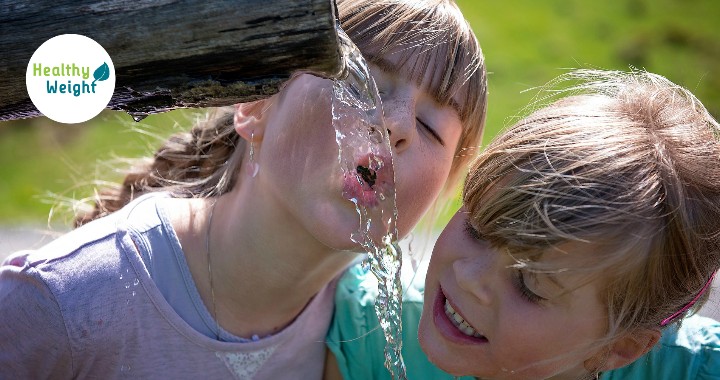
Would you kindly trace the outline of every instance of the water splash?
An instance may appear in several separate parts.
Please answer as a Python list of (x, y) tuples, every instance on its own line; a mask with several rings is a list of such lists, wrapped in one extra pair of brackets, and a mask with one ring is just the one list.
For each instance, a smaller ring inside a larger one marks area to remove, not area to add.
[(338, 28), (340, 48), (346, 66), (344, 74), (334, 81), (334, 97), (332, 107), (333, 119), (339, 151), (338, 156), (345, 181), (343, 195), (354, 203), (360, 219), (360, 229), (351, 236), (352, 240), (360, 244), (368, 253), (368, 267), (378, 280), (378, 297), (375, 303), (375, 309), (386, 339), (385, 356), (385, 365), (394, 379), (406, 379), (405, 366), (401, 355), (402, 339), (401, 315), (402, 309), (402, 286), (400, 280), (402, 253), (397, 243), (398, 235), (396, 224), (397, 214), (394, 171), (392, 161), (392, 150), (387, 129), (383, 122), (381, 101), (375, 83), (359, 50), (342, 30)]

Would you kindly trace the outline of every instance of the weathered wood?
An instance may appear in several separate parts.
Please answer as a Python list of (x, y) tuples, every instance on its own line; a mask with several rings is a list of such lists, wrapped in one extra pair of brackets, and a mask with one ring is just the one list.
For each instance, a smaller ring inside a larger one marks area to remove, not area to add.
[(341, 64), (335, 27), (336, 13), (334, 0), (108, 0), (102, 1), (50, 0), (32, 1), (0, 0), (0, 121), (41, 115), (29, 100), (25, 82), (26, 70), (32, 54), (45, 40), (61, 34), (80, 34), (92, 38), (105, 48), (113, 61), (116, 75), (116, 90), (108, 108), (143, 114), (185, 107), (221, 106), (262, 98), (277, 92), (280, 86), (294, 72), (301, 70), (332, 76), (340, 71)]

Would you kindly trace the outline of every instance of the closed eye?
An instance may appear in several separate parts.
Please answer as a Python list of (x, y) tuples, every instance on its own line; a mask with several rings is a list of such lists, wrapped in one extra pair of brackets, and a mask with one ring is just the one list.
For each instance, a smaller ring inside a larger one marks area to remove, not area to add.
[(543, 301), (546, 301), (547, 299), (540, 296), (533, 292), (527, 285), (525, 281), (525, 275), (523, 274), (523, 270), (519, 269), (520, 270), (516, 270), (515, 285), (521, 296), (528, 301), (535, 304), (539, 304)]
[(418, 123), (423, 128), (429, 133), (430, 133), (433, 138), (439, 143), (443, 146), (444, 146), (444, 142), (434, 129), (433, 129), (417, 117), (416, 119)]
[(465, 220), (465, 233), (470, 237), (475, 240), (482, 240), (482, 237), (479, 232), (475, 227), (473, 227), (469, 220)]

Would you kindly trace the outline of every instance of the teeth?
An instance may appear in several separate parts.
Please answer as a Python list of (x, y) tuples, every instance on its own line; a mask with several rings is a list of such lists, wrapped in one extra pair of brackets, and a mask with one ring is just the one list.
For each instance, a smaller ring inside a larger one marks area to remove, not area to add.
[(453, 314), (454, 320), (459, 324), (463, 324), (465, 322), (463, 318), (458, 314)]
[(464, 320), (452, 307), (446, 299), (444, 307), (445, 313), (457, 328), (466, 335), (471, 336), (478, 338), (482, 338), (484, 336), (479, 333)]

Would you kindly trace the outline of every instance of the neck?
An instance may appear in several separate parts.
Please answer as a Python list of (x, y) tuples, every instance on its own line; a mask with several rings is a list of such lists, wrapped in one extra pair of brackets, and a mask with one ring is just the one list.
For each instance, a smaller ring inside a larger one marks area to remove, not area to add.
[[(297, 226), (289, 216), (259, 208), (263, 202), (242, 202), (231, 192), (216, 199), (191, 201), (190, 208), (197, 217), (195, 223), (191, 222), (194, 218), (180, 218), (188, 224), (184, 229), (179, 222), (178, 234), (195, 281), (205, 304), (224, 329), (238, 336), (249, 337), (253, 335), (263, 336), (277, 332), (294, 320), (312, 298), (358, 256), (354, 253), (334, 250), (322, 244)], [(209, 233), (209, 253), (205, 247), (208, 218), (211, 206), (217, 200)], [(208, 252), (212, 266), (209, 272), (207, 264)], [(214, 290), (210, 289), (210, 274)], [(215, 300), (213, 305), (212, 295), (213, 291)]]

